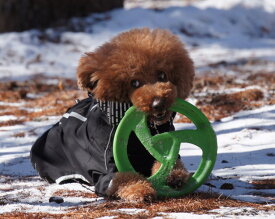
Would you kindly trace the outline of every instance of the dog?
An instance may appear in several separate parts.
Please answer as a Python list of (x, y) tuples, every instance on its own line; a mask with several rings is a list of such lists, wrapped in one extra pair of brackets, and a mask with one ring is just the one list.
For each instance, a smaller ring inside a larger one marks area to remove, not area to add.
[[(92, 52), (86, 53), (80, 60), (77, 70), (78, 85), (82, 89), (89, 92), (90, 97), (96, 101), (101, 111), (105, 113), (110, 121), (117, 125), (122, 117), (110, 114), (110, 104), (113, 103), (133, 105), (139, 110), (145, 113), (148, 119), (148, 124), (153, 135), (167, 131), (175, 130), (171, 122), (176, 114), (169, 110), (176, 98), (187, 98), (191, 90), (194, 77), (194, 68), (193, 63), (182, 43), (179, 38), (167, 30), (157, 29), (152, 30), (147, 28), (140, 28), (121, 33)], [(151, 201), (156, 198), (156, 191), (144, 175), (150, 175), (156, 173), (161, 165), (158, 161), (151, 161), (152, 158), (145, 159), (145, 155), (146, 151), (140, 147), (137, 137), (133, 134), (130, 138), (128, 144), (128, 151), (134, 154), (130, 161), (137, 164), (134, 167), (144, 173), (115, 172), (106, 190), (106, 195), (109, 197), (138, 202)], [(183, 187), (190, 175), (179, 158), (167, 179), (167, 184), (176, 189)], [(147, 164), (144, 160), (150, 160)], [(119, 106), (117, 110), (121, 110)], [(109, 113), (105, 111), (109, 109)]]

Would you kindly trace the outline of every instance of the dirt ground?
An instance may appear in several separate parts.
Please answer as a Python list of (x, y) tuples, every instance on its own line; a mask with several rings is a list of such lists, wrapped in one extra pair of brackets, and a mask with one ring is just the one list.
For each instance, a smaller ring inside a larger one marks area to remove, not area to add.
[[(197, 107), (212, 121), (218, 121), (235, 113), (244, 110), (254, 109), (267, 105), (271, 105), (275, 104), (275, 73), (261, 70), (257, 71), (243, 71), (243, 65), (258, 65), (259, 60), (248, 60), (242, 65), (223, 62), (212, 64), (211, 71), (204, 71), (196, 77), (190, 99), (195, 101)], [(9, 115), (19, 116), (21, 119), (12, 119), (0, 122), (0, 127), (16, 125), (28, 121), (39, 121), (47, 118), (47, 116), (63, 115), (67, 109), (74, 104), (76, 99), (81, 99), (87, 96), (85, 92), (78, 90), (75, 80), (58, 77), (45, 77), (41, 75), (37, 75), (30, 80), (24, 81), (12, 81), (0, 82), (0, 100), (3, 104), (0, 107), (0, 116)], [(2, 214), (0, 218), (93, 218), (107, 216), (114, 216), (114, 218), (129, 218), (129, 214), (117, 210), (123, 208), (136, 208), (145, 210), (133, 215), (132, 218), (149, 218), (158, 216), (162, 216), (160, 212), (189, 212), (199, 214), (216, 214), (210, 211), (216, 209), (222, 206), (227, 207), (248, 207), (254, 209), (256, 216), (258, 211), (267, 211), (275, 210), (275, 206), (267, 206), (263, 204), (259, 204), (237, 201), (217, 194), (209, 193), (194, 193), (182, 198), (160, 200), (150, 203), (136, 204), (138, 203), (127, 203), (120, 201), (107, 200), (99, 204), (79, 207), (72, 209), (67, 214), (29, 213), (17, 212)], [(60, 190), (57, 196), (68, 197), (80, 196), (96, 197), (94, 193), (81, 194), (64, 190)], [(274, 189), (275, 178), (264, 182), (256, 181), (252, 184), (256, 187)], [(228, 74), (224, 74), (219, 71), (225, 68), (239, 72), (239, 77)], [(188, 122), (188, 119), (180, 114), (175, 122)], [(24, 137), (26, 133), (22, 132), (14, 133), (14, 137)], [(7, 105), (15, 102), (20, 104), (14, 105)], [(6, 204), (2, 199), (0, 206)], [(244, 216), (248, 212), (243, 212)], [(236, 215), (242, 215), (241, 212)]]

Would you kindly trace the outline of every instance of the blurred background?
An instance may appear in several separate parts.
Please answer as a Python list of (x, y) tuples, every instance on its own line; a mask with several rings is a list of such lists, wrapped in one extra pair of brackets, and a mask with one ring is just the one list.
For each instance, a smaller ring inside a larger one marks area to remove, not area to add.
[[(251, 109), (267, 104), (274, 104), (275, 30), (275, 0), (224, 0), (220, 1), (208, 0), (67, 0), (0, 0), (0, 76), (1, 96), (0, 101), (19, 101), (26, 100), (35, 104), (47, 95), (55, 101), (63, 103), (58, 105), (48, 101), (41, 102), (48, 107), (39, 110), (52, 109), (45, 115), (62, 114), (67, 106), (72, 104), (73, 99), (79, 95), (83, 98), (87, 95), (78, 91), (75, 79), (75, 71), (80, 57), (86, 52), (93, 50), (120, 32), (139, 27), (160, 28), (168, 29), (179, 37), (184, 43), (195, 63), (197, 75), (190, 101), (203, 109), (210, 119), (217, 120), (244, 109)], [(65, 96), (53, 94), (61, 91)]]
[[(187, 100), (197, 106), (209, 118), (217, 135), (218, 145), (218, 158), (210, 180), (202, 186), (201, 191), (214, 192), (236, 199), (251, 202), (274, 203), (275, 145), (275, 0), (269, 0), (56, 0), (0, 0), (0, 178), (0, 212), (19, 212), (52, 212), (56, 211), (53, 205), (47, 206), (48, 196), (55, 191), (60, 192), (60, 187), (52, 187), (40, 180), (30, 163), (29, 154), (31, 146), (38, 137), (60, 119), (64, 112), (75, 103), (75, 99), (87, 98), (86, 92), (80, 91), (77, 86), (75, 73), (80, 57), (86, 52), (92, 51), (119, 33), (134, 28), (148, 27), (166, 29), (177, 35), (184, 44), (194, 62), (196, 75), (192, 92)], [(181, 155), (188, 169), (195, 170), (200, 160), (202, 152), (196, 146), (185, 145)], [(177, 114), (175, 124), (177, 130), (191, 126), (183, 115)], [(72, 202), (56, 208), (67, 211), (69, 207), (85, 205), (86, 199), (82, 202), (72, 195)], [(200, 207), (195, 197), (196, 202), (188, 200), (184, 203), (182, 209), (191, 205)], [(220, 207), (224, 200), (217, 196), (216, 206)], [(235, 216), (233, 210), (228, 210), (228, 215)], [(84, 216), (87, 212), (93, 213), (93, 210), (85, 210)], [(24, 214), (17, 218), (26, 218)]]

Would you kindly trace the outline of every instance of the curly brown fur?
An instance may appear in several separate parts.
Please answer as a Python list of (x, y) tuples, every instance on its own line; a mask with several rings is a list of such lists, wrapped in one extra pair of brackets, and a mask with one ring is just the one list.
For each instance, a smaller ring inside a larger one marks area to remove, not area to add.
[(102, 100), (127, 102), (131, 101), (132, 96), (135, 89), (131, 85), (132, 80), (139, 80), (144, 84), (154, 84), (157, 79), (157, 75), (159, 71), (165, 72), (167, 76), (167, 80), (171, 82), (175, 87), (177, 91), (177, 97), (184, 99), (187, 97), (192, 87), (194, 72), (193, 62), (189, 57), (183, 45), (179, 39), (168, 31), (159, 29), (153, 30), (144, 28), (142, 29), (136, 29), (122, 33), (115, 37), (109, 42), (104, 44), (93, 52), (87, 53), (81, 59), (77, 70), (78, 82), (79, 86), (83, 89), (89, 90), (94, 94), (96, 98)]
[[(187, 182), (191, 175), (190, 174), (186, 169), (184, 166), (184, 165), (180, 159), (178, 159), (175, 164), (173, 169), (170, 173), (167, 178), (167, 185), (175, 189), (179, 189), (183, 187)], [(161, 163), (157, 161), (156, 161), (153, 166), (152, 169), (152, 175), (153, 175), (158, 171), (161, 166)]]
[[(151, 30), (146, 27), (141, 29), (135, 29), (120, 34), (94, 51), (87, 53), (81, 59), (77, 70), (77, 74), (79, 87), (92, 93), (95, 98), (102, 101), (107, 101), (130, 102), (148, 115), (148, 119), (154, 122), (158, 125), (165, 123), (172, 117), (169, 108), (174, 102), (177, 97), (184, 99), (187, 97), (191, 89), (194, 76), (194, 70), (193, 63), (180, 40), (174, 35), (168, 31), (159, 29)], [(151, 200), (155, 197), (156, 193), (149, 182), (143, 177), (137, 174), (125, 173), (116, 173), (111, 188), (108, 189), (108, 195), (119, 197), (126, 200), (137, 201)], [(174, 185), (172, 181), (181, 178), (186, 178), (184, 168), (174, 168), (168, 179), (168, 184)]]
[[(177, 97), (177, 93), (176, 86), (172, 84), (172, 83), (168, 81), (169, 82), (158, 82), (154, 84), (148, 84), (144, 85), (140, 88), (135, 90), (131, 96), (132, 103), (138, 108), (142, 111), (147, 113), (151, 116), (148, 117), (153, 120), (158, 114), (163, 114), (164, 116), (162, 120), (167, 121), (171, 116), (171, 112), (167, 111), (173, 103), (176, 97)], [(160, 101), (162, 105), (161, 108), (154, 108), (153, 104), (156, 100)]]
[(135, 202), (142, 202), (146, 201), (150, 202), (151, 201), (156, 197), (156, 193), (150, 182), (147, 181), (146, 178), (140, 175), (135, 173), (127, 172), (122, 173), (118, 172), (119, 173), (116, 173), (112, 181), (112, 185), (111, 186), (107, 191), (107, 195), (111, 197), (118, 197), (128, 201)]

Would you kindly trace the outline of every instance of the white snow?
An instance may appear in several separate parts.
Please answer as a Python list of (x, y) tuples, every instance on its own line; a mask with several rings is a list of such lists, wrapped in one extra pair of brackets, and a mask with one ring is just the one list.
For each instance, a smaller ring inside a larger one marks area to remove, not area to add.
[[(158, 11), (145, 8), (132, 8), (133, 4), (125, 9), (119, 9), (101, 14), (94, 14), (84, 18), (73, 18), (71, 23), (75, 29), (80, 31), (73, 32), (65, 27), (63, 32), (59, 29), (48, 29), (44, 31), (31, 30), (20, 33), (0, 33), (0, 80), (24, 80), (36, 74), (44, 74), (48, 76), (62, 76), (75, 78), (75, 69), (81, 55), (85, 52), (93, 50), (108, 40), (119, 32), (139, 27), (162, 28), (168, 29), (179, 36), (186, 45), (195, 63), (199, 75), (209, 64), (225, 61), (232, 62), (244, 59), (251, 59), (255, 58), (272, 61), (267, 65), (262, 65), (258, 68), (274, 73), (275, 65), (275, 0), (226, 0), (222, 1), (204, 0), (186, 4), (182, 7), (168, 7)], [(275, 195), (275, 190), (259, 189), (255, 188), (249, 183), (254, 180), (275, 179), (275, 105), (263, 107), (255, 110), (241, 112), (212, 124), (217, 135), (218, 145), (218, 155), (216, 165), (208, 182), (215, 187), (204, 185), (198, 190), (216, 192), (240, 200), (265, 203), (274, 203), (274, 198), (257, 195), (261, 193)], [(0, 213), (16, 211), (60, 213), (68, 211), (71, 207), (100, 202), (102, 199), (85, 198), (77, 197), (64, 199), (64, 204), (48, 203), (49, 197), (55, 192), (67, 186), (49, 185), (45, 182), (41, 181), (32, 167), (29, 158), (29, 153), (31, 146), (38, 137), (53, 124), (58, 121), (59, 117), (49, 117), (45, 121), (27, 122), (22, 125), (0, 127), (0, 200), (7, 198), (20, 200), (6, 205), (1, 205)], [(194, 171), (199, 163), (201, 156), (201, 151), (195, 146), (184, 144), (181, 151), (181, 155), (189, 170)], [(253, 209), (244, 209), (223, 208), (212, 211), (222, 217), (227, 217), (239, 212), (244, 212), (239, 218), (247, 218), (253, 216)], [(190, 217), (207, 218), (211, 215), (198, 215), (183, 213), (170, 213), (169, 218), (185, 218)], [(275, 212), (261, 213), (255, 217), (259, 218), (275, 218)], [(17, 116), (0, 116), (0, 122), (19, 119)], [(232, 183), (235, 187), (231, 190), (224, 190), (219, 187), (225, 183)], [(77, 184), (72, 184), (70, 189), (88, 192), (83, 187)], [(191, 124), (176, 124), (176, 129), (191, 128)], [(6, 103), (0, 102), (0, 105), (21, 106), (23, 103)], [(131, 214), (138, 213), (137, 209), (120, 209)], [(25, 137), (15, 137), (14, 133), (25, 132)], [(237, 74), (233, 70), (223, 74)], [(17, 177), (22, 177), (21, 181), (12, 181)]]
[(145, 209), (141, 209), (131, 208), (121, 208), (117, 210), (113, 210), (115, 211), (125, 213), (131, 214), (135, 214), (146, 211)]
[(217, 216), (220, 217), (225, 217), (229, 215), (236, 215), (235, 218), (246, 219), (251, 218), (251, 216), (252, 214), (254, 218), (272, 218), (272, 216), (265, 213), (266, 212), (261, 212), (259, 216), (259, 214), (255, 209), (248, 207), (240, 207), (236, 208), (224, 207), (218, 208), (220, 209), (210, 211), (210, 212), (214, 212), (218, 214)]
[(17, 119), (18, 117), (11, 115), (8, 115), (4, 116), (0, 116), (0, 121), (4, 121), (13, 120)]
[(244, 0), (212, 1), (207, 0), (198, 2), (184, 7), (172, 7), (159, 11), (141, 8), (119, 9), (103, 14), (94, 14), (85, 18), (76, 18), (72, 19), (71, 24), (77, 30), (82, 23), (82, 32), (73, 32), (48, 29), (43, 32), (33, 30), (20, 33), (5, 33), (0, 35), (0, 78), (5, 79), (24, 79), (28, 76), (37, 74), (60, 75), (75, 78), (75, 68), (81, 55), (85, 52), (93, 50), (119, 32), (139, 27), (162, 28), (168, 29), (177, 34), (186, 43), (188, 48), (193, 45), (198, 45), (189, 50), (193, 58), (197, 67), (203, 67), (207, 64), (220, 61), (221, 60), (232, 61), (244, 58), (262, 58), (275, 60), (274, 56), (275, 52), (275, 9), (273, 0), (267, 0), (263, 1), (259, 0), (243, 1)]
[[(266, 203), (273, 202), (275, 199), (261, 197), (256, 195), (251, 195), (254, 193), (268, 193), (275, 197), (275, 190), (259, 189), (255, 189), (249, 182), (255, 180), (274, 179), (275, 175), (275, 161), (274, 157), (275, 153), (275, 106), (267, 106), (259, 109), (237, 113), (231, 117), (220, 122), (216, 122), (212, 124), (217, 136), (218, 146), (218, 154), (215, 166), (212, 172), (213, 178), (208, 181), (217, 188), (211, 188), (213, 192), (216, 192), (239, 200)], [(187, 144), (182, 144), (180, 153), (187, 168), (191, 171), (195, 171), (201, 159), (202, 151), (193, 145)], [(219, 188), (223, 183), (230, 183), (234, 185), (234, 190), (224, 190)], [(186, 127), (183, 123), (176, 126), (179, 129), (190, 128), (190, 123)], [(204, 191), (208, 191), (210, 187), (202, 186), (199, 190)]]

